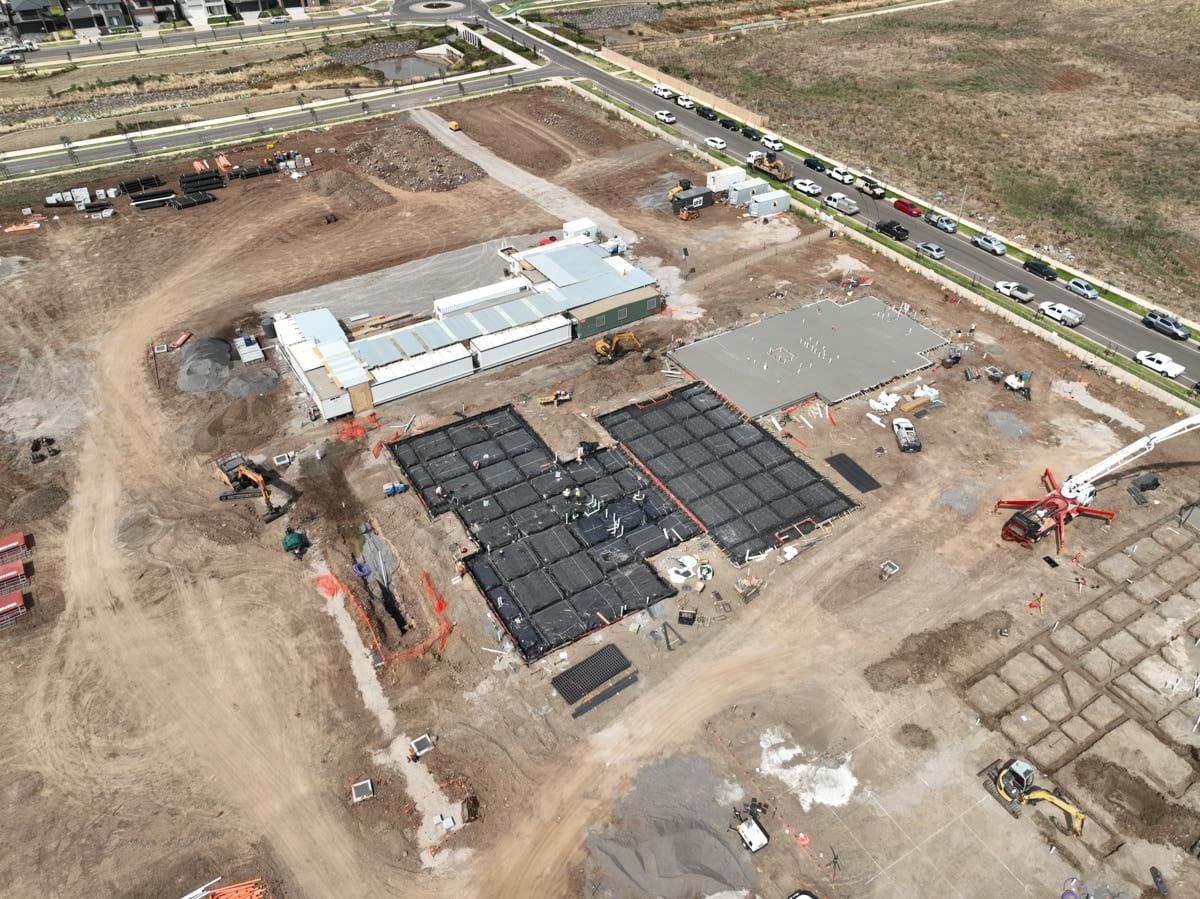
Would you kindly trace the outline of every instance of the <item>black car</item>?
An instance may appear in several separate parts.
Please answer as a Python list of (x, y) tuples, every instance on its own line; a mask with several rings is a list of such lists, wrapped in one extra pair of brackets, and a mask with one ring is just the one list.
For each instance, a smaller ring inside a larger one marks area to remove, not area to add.
[(762, 139), (762, 133), (749, 126), (742, 126), (741, 131), (742, 135), (751, 140), (756, 142)]
[(812, 157), (808, 157), (803, 160), (803, 164), (807, 167), (817, 172), (821, 172), (822, 173), (826, 171), (826, 167), (819, 159)]
[(909, 230), (895, 220), (888, 220), (876, 223), (876, 230), (885, 235), (897, 241), (906, 241), (909, 236)]
[(738, 131), (742, 127), (735, 120), (728, 118), (723, 118), (719, 120), (720, 127), (733, 131)]
[(1039, 259), (1032, 258), (1025, 261), (1023, 265), (1023, 269), (1048, 281), (1056, 281), (1058, 276), (1056, 269), (1051, 265)]
[(713, 121), (718, 119), (718, 115), (712, 108), (705, 106), (698, 106), (695, 111), (697, 115), (707, 120)]

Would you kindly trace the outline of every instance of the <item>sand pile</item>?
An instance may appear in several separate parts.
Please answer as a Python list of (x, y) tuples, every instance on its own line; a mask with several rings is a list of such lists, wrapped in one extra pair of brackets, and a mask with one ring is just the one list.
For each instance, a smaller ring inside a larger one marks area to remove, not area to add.
[(654, 896), (669, 899), (712, 895), (726, 891), (747, 889), (750, 885), (749, 856), (729, 828), (734, 821), (730, 805), (719, 800), (729, 795), (730, 785), (721, 779), (706, 760), (691, 755), (663, 760), (643, 770), (615, 810), (614, 822), (607, 832), (589, 837), (588, 844), (595, 876), (616, 895)]

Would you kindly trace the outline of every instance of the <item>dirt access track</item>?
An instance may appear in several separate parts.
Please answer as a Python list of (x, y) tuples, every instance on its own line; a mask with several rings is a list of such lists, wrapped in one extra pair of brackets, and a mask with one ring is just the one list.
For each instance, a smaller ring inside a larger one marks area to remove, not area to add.
[[(177, 897), (213, 878), (265, 877), (277, 896), (693, 896), (743, 890), (774, 897), (804, 886), (824, 897), (1057, 895), (1067, 878), (1136, 896), (1156, 864), (1179, 896), (1200, 874), (1175, 835), (1147, 827), (1157, 807), (1200, 810), (1193, 757), (1147, 712), (1145, 756), (1114, 761), (1145, 780), (1134, 815), (1110, 807), (1138, 785), (1102, 783), (1104, 757), (1066, 783), (1104, 835), (1100, 844), (1067, 837), (1039, 811), (1015, 821), (983, 794), (974, 772), (1025, 744), (978, 710), (970, 688), (1070, 615), (1079, 620), (1121, 573), (1105, 563), (1192, 498), (1194, 441), (1167, 443), (1151, 458), (1164, 483), (1143, 508), (1125, 494), (1126, 476), (1104, 486), (1099, 500), (1120, 512), (1113, 526), (1075, 522), (1059, 569), (999, 540), (994, 498), (1035, 493), (1044, 466), (1066, 474), (1172, 419), (1170, 414), (980, 311), (948, 303), (920, 279), (791, 219), (756, 224), (721, 206), (686, 224), (670, 216), (662, 197), (676, 179), (702, 175), (694, 163), (569, 95), (527, 91), (440, 110), (527, 181), (516, 191), (494, 175), (442, 193), (411, 193), (348, 167), (342, 150), (356, 140), (389, 140), (391, 131), (333, 131), (296, 140), (340, 186), (328, 192), (270, 177), (226, 190), (212, 206), (88, 223), (63, 218), (38, 232), (5, 237), (0, 276), (11, 306), (0, 345), (11, 379), (3, 395), (4, 530), (24, 528), (35, 536), (32, 613), (0, 637), (8, 663), (0, 708), (1, 806), (11, 842), (0, 875), (17, 895)], [(412, 418), (415, 431), (512, 402), (559, 453), (598, 436), (594, 416), (681, 384), (662, 374), (662, 352), (682, 340), (849, 291), (909, 305), (915, 317), (948, 335), (963, 329), (967, 365), (1034, 371), (1033, 402), (955, 369), (922, 371), (946, 404), (916, 421), (926, 450), (902, 456), (860, 398), (826, 416), (797, 412), (782, 423), (794, 449), (862, 505), (790, 563), (777, 554), (738, 572), (703, 537), (684, 547), (716, 568), (704, 593), (687, 588), (652, 615), (608, 628), (566, 652), (571, 663), (611, 641), (634, 662), (638, 683), (576, 719), (549, 688), (559, 657), (525, 668), (506, 651), (473, 586), (454, 580), (453, 558), (466, 537), (450, 519), (429, 520), (413, 494), (383, 498), (397, 472), (369, 446)], [(546, 234), (563, 218), (528, 198), (554, 196), (543, 182), (611, 215), (632, 236), (635, 258), (670, 289), (668, 312), (635, 328), (655, 358), (632, 355), (601, 369), (578, 343), (379, 409), (383, 428), (348, 442), (306, 419), (294, 380), (249, 401), (175, 391), (175, 354), (152, 366), (147, 351), (184, 327), (211, 337), (256, 332), (259, 300), (502, 236)], [(433, 628), (422, 570), (445, 599), (452, 630), (443, 650), (373, 669), (350, 606), (317, 590), (320, 575), (343, 571), (366, 523), (396, 548), (395, 596), (410, 631), (389, 637), (399, 649), (417, 646)], [(217, 503), (212, 457), (234, 448), (261, 458), (296, 450), (285, 476), (304, 493), (288, 519), (263, 526), (252, 507)], [(766, 803), (770, 847), (750, 858), (726, 828), (750, 797)], [(471, 792), (481, 799), (480, 821), (431, 834), (429, 808)], [(882, 484), (860, 495), (823, 462), (846, 452)], [(709, 626), (684, 628), (670, 651), (654, 637), (681, 605), (699, 609)], [(285, 520), (317, 538), (304, 564), (278, 549)], [(30, 439), (52, 433), (63, 453), (34, 467), (27, 458)], [(437, 748), (415, 766), (402, 760), (407, 739), (430, 732)], [(735, 579), (753, 573), (766, 585), (750, 605), (736, 601)], [(1197, 620), (1177, 602), (1176, 645), (1190, 644)], [(133, 248), (148, 262), (116, 275), (103, 263)], [(531, 399), (561, 387), (576, 391), (572, 404), (542, 408)], [(377, 798), (352, 806), (348, 786), (371, 777)], [(1156, 782), (1146, 760), (1171, 761), (1172, 783)], [(886, 583), (877, 574), (885, 558), (902, 566)], [(63, 258), (94, 262), (63, 272)]]

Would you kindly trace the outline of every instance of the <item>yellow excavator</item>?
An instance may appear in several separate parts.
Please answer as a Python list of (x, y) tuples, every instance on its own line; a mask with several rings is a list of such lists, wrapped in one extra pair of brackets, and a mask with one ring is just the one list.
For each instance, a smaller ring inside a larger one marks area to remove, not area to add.
[(688, 179), (681, 179), (667, 191), (667, 200), (670, 201), (679, 193), (683, 191), (690, 190), (692, 186), (692, 182)]
[(260, 497), (264, 501), (265, 511), (261, 519), (265, 522), (270, 522), (284, 514), (285, 507), (274, 505), (271, 500), (271, 492), (267, 486), (267, 475), (256, 465), (241, 454), (235, 452), (216, 460), (217, 476), (229, 489), (218, 497), (222, 501), (227, 501)]
[(612, 364), (629, 348), (641, 348), (642, 344), (633, 332), (624, 332), (613, 335), (601, 337), (595, 342), (593, 355), (597, 364)]
[(1036, 786), (1037, 771), (1030, 763), (1020, 759), (1010, 759), (1002, 764), (998, 759), (980, 772), (985, 791), (1002, 804), (1013, 817), (1020, 818), (1024, 805), (1034, 805), (1045, 802), (1063, 811), (1073, 836), (1080, 836), (1087, 816), (1078, 808), (1066, 800), (1057, 790), (1052, 792)]

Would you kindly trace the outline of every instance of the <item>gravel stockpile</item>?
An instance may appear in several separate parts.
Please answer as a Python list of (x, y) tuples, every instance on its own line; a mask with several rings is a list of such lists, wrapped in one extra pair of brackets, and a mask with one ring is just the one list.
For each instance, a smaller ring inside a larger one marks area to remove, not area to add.
[(483, 169), (471, 162), (450, 152), (425, 131), (408, 125), (404, 125), (382, 133), (375, 141), (359, 141), (346, 147), (346, 155), (358, 168), (395, 186), (414, 192), (430, 191), (439, 192), (450, 191), (467, 183), (485, 178)]
[(247, 399), (263, 395), (268, 392), (278, 383), (280, 376), (276, 369), (260, 365), (254, 366), (244, 366), (235, 371), (225, 384), (223, 389), (226, 395), (234, 399)]
[(419, 43), (413, 39), (405, 41), (374, 41), (360, 46), (340, 48), (329, 53), (329, 59), (334, 62), (352, 66), (362, 65), (387, 59), (398, 58), (410, 55), (419, 48)]
[(179, 367), (176, 379), (176, 387), (185, 393), (204, 394), (222, 388), (229, 378), (233, 366), (231, 345), (226, 341), (213, 338), (193, 338), (180, 349)]
[(396, 202), (394, 197), (374, 184), (352, 173), (339, 169), (329, 169), (317, 172), (302, 181), (304, 187), (324, 197), (329, 198), (336, 207), (367, 211), (391, 205)]
[(633, 24), (647, 22), (657, 22), (661, 16), (658, 6), (653, 4), (632, 4), (620, 6), (608, 6), (562, 16), (562, 20), (566, 23), (584, 30), (595, 30), (624, 27)]

